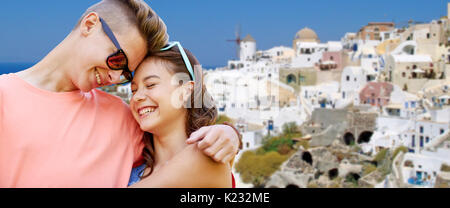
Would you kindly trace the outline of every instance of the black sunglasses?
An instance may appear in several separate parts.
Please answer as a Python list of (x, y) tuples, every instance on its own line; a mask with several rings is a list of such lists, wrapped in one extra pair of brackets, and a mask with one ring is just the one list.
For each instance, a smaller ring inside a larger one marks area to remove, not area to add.
[(102, 22), (102, 27), (105, 33), (113, 43), (118, 50), (118, 51), (109, 56), (108, 57), (106, 61), (108, 67), (112, 70), (123, 70), (122, 75), (124, 79), (123, 78), (120, 84), (122, 84), (127, 83), (132, 81), (133, 77), (132, 73), (128, 67), (128, 59), (125, 53), (118, 42), (112, 31), (106, 22), (101, 18), (100, 19), (101, 24)]

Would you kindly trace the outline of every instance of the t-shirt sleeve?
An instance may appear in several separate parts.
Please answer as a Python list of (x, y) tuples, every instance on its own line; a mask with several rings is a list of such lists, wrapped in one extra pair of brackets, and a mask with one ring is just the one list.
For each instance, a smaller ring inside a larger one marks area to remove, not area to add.
[(4, 110), (3, 98), (3, 94), (1, 88), (0, 89), (0, 133), (3, 129), (3, 112), (5, 109)]
[(4, 108), (3, 101), (3, 97), (1, 89), (0, 90), (0, 132), (2, 129), (3, 124), (2, 126), (3, 120), (2, 122), (3, 118), (3, 106)]
[(131, 115), (131, 119), (129, 119), (130, 129), (132, 129), (130, 137), (131, 140), (132, 138), (133, 144), (132, 142), (134, 150), (133, 163), (136, 163), (141, 161), (142, 159), (142, 154), (144, 146), (143, 140), (144, 132), (141, 130), (139, 125)]

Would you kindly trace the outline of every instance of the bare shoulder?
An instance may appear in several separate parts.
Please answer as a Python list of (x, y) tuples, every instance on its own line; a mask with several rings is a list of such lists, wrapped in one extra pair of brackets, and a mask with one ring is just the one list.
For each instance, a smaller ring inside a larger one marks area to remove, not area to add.
[(217, 163), (202, 153), (202, 151), (198, 149), (196, 145), (189, 145), (160, 168), (156, 170), (148, 177), (133, 185), (133, 188), (213, 188), (231, 188), (232, 184), (230, 164), (225, 164)]
[[(178, 153), (176, 157), (173, 162), (176, 163), (184, 163), (186, 166), (181, 166), (184, 170), (179, 171), (187, 172), (191, 175), (190, 180), (196, 180), (192, 182), (199, 184), (202, 187), (222, 187), (227, 188), (231, 187), (231, 168), (229, 164), (218, 163), (208, 156), (203, 153), (203, 151), (198, 148), (196, 144), (192, 144), (187, 146), (182, 152)], [(201, 175), (203, 177), (197, 177)]]
[(200, 167), (202, 171), (214, 170), (225, 171), (230, 172), (231, 170), (229, 164), (225, 164), (216, 162), (197, 147), (197, 144), (192, 144), (187, 146), (184, 150), (177, 155), (178, 158), (183, 159), (186, 163), (190, 163), (195, 167)]

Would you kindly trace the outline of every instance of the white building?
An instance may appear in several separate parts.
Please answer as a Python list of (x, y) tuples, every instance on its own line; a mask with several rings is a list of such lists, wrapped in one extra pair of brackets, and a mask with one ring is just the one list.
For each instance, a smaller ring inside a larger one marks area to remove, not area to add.
[[(339, 97), (339, 82), (329, 82), (331, 83), (326, 83), (318, 85), (312, 86), (302, 86), (300, 94), (301, 98), (306, 102), (301, 103), (312, 109), (317, 108), (337, 108), (337, 102), (342, 101)], [(299, 100), (300, 102), (300, 97)]]
[(294, 67), (312, 67), (314, 66), (321, 61), (324, 52), (334, 52), (341, 51), (343, 48), (341, 43), (340, 42), (332, 41), (325, 43), (308, 42), (304, 42), (298, 41), (297, 46), (296, 56), (293, 60), (292, 65)]
[(346, 33), (341, 39), (341, 41), (343, 48), (349, 50), (353, 50), (358, 41), (357, 38), (357, 34), (355, 33)]
[(259, 57), (257, 54), (257, 59), (267, 59), (275, 63), (286, 63), (290, 64), (292, 60), (295, 55), (295, 53), (293, 49), (288, 47), (282, 46), (276, 46), (278, 47), (274, 47), (265, 51), (260, 51), (261, 55)]
[[(422, 109), (419, 109), (420, 105), (420, 100), (416, 95), (403, 91), (399, 86), (395, 85), (393, 85), (393, 91), (391, 92), (389, 105), (388, 105), (383, 108), (383, 115), (388, 116), (398, 116), (402, 118), (411, 119), (415, 118), (415, 117), (418, 113), (422, 113)], [(391, 113), (390, 110), (398, 110), (398, 113)]]
[(259, 147), (262, 143), (263, 134), (262, 130), (258, 130), (260, 131), (247, 131), (242, 133), (243, 152), (244, 151), (254, 149)]
[(353, 100), (355, 104), (359, 104), (360, 102), (359, 97), (359, 93), (362, 88), (370, 81), (375, 79), (376, 75), (373, 71), (362, 68), (364, 67), (354, 66), (348, 66), (343, 69), (343, 71), (341, 77), (341, 86), (340, 90), (342, 99), (353, 99)]

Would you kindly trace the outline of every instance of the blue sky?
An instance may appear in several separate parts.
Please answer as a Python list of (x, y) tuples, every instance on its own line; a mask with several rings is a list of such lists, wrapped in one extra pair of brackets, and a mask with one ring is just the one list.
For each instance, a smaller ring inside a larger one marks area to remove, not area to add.
[[(172, 40), (177, 40), (182, 42), (184, 46), (193, 52), (204, 66), (219, 66), (226, 65), (227, 60), (235, 57), (235, 46), (225, 40), (234, 38), (234, 32), (237, 24), (241, 24), (242, 36), (250, 34), (256, 39), (258, 49), (266, 49), (280, 45), (291, 46), (293, 37), (298, 30), (306, 26), (315, 30), (322, 42), (333, 40), (338, 40), (347, 32), (357, 32), (361, 26), (374, 21), (393, 21), (404, 25), (409, 19), (428, 22), (447, 14), (447, 0), (379, 0), (375, 1), (357, 0), (284, 0), (273, 1), (265, 0), (229, 0), (225, 1), (211, 0), (157, 0), (153, 1), (145, 0), (163, 19), (166, 23)], [(86, 8), (98, 1), (96, 0), (73, 0), (69, 1), (53, 0), (15, 0), (13, 1), (2, 1), (0, 9), (0, 62), (35, 62), (41, 59), (67, 35)]]

